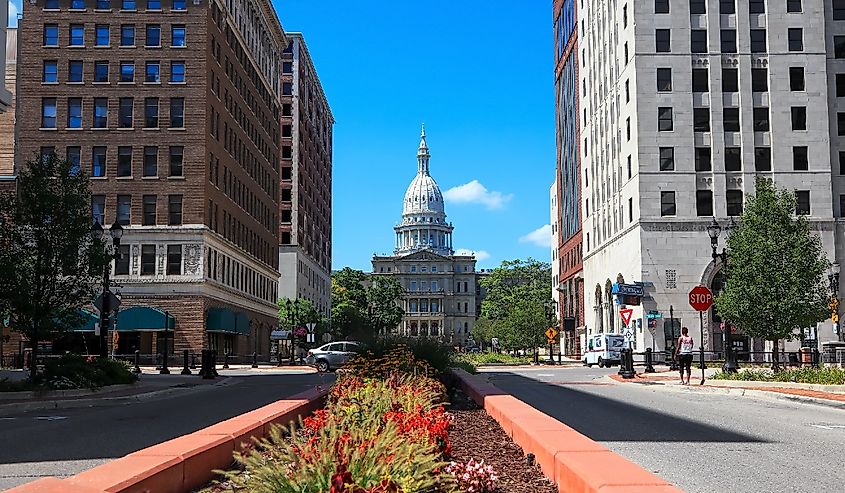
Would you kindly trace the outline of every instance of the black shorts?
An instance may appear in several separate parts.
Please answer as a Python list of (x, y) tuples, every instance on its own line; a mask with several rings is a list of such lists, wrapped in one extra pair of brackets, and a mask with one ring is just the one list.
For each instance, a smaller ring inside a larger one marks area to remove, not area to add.
[(686, 371), (690, 372), (693, 359), (693, 354), (680, 354), (679, 357), (680, 371), (686, 370)]

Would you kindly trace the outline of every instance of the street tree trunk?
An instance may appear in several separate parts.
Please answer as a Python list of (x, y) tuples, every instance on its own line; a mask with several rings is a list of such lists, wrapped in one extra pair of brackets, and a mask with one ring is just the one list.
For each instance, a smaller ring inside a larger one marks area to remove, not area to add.
[(773, 342), (772, 363), (772, 370), (776, 373), (779, 369), (779, 351), (778, 340), (774, 338)]

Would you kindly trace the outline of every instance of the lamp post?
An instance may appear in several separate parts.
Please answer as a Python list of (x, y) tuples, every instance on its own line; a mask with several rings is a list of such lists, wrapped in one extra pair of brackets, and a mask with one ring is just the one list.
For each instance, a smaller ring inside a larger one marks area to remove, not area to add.
[[(102, 285), (102, 297), (100, 313), (100, 331), (99, 340), (100, 358), (108, 358), (108, 348), (107, 339), (109, 323), (109, 314), (112, 309), (111, 304), (110, 278), (111, 264), (111, 260), (120, 260), (120, 242), (123, 235), (123, 228), (116, 220), (109, 229), (109, 234), (112, 240), (112, 247), (111, 251), (107, 251), (108, 261), (104, 267)], [(92, 237), (99, 241), (104, 241), (105, 237), (105, 231), (101, 224), (96, 220), (92, 226)]]
[(295, 356), (294, 352), (296, 343), (295, 327), (296, 321), (296, 312), (298, 311), (299, 299), (297, 298), (294, 302), (289, 298), (286, 302), (286, 307), (290, 323), (291, 330), (290, 334), (291, 342), (291, 350), (290, 359), (291, 365), (295, 365)]
[(829, 303), (829, 307), (831, 310), (831, 318), (834, 324), (834, 329), (840, 342), (844, 340), (842, 331), (839, 324), (839, 298), (838, 300), (839, 282), (840, 266), (837, 261), (831, 264), (831, 266), (828, 275), (830, 286), (831, 298)]
[[(550, 299), (544, 303), (545, 312), (549, 321), (549, 327), (553, 329), (556, 325), (557, 320), (556, 319), (557, 309), (558, 304), (556, 300)], [(553, 355), (553, 340), (549, 338), (549, 353), (548, 364), (554, 364)]]
[[(718, 252), (718, 241), (722, 228), (714, 217), (711, 223), (706, 229), (711, 241), (712, 257), (714, 261), (719, 260), (723, 267), (723, 274), (727, 280), (727, 263), (729, 258), (727, 249), (723, 248), (721, 252)], [(725, 361), (723, 368), (723, 372), (735, 373), (739, 369), (733, 349), (732, 333), (729, 321), (724, 319)], [(731, 230), (735, 228), (736, 224), (732, 216), (729, 223), (725, 228), (726, 232), (726, 237), (730, 235)]]
[(258, 324), (250, 321), (250, 325), (255, 325), (254, 348), (251, 368), (258, 368), (258, 361), (257, 363), (258, 355), (258, 351), (257, 353), (258, 346), (259, 330), (260, 328)]
[(165, 310), (165, 335), (164, 340), (163, 361), (161, 369), (159, 374), (170, 374), (168, 366), (168, 337), (169, 321), (170, 317), (169, 313)]

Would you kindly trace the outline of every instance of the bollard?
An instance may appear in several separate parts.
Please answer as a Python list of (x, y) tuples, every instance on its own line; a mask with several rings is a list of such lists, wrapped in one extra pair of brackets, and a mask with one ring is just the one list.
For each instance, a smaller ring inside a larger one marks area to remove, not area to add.
[(187, 349), (183, 350), (183, 368), (181, 372), (182, 375), (191, 375), (192, 373), (190, 369), (189, 368), (189, 352)]
[(163, 362), (161, 367), (160, 374), (170, 374), (170, 371), (168, 365), (168, 357), (169, 355), (165, 353), (162, 357)]
[(216, 368), (216, 363), (218, 355), (216, 350), (212, 350), (211, 353), (210, 359), (211, 371), (212, 377), (215, 378), (219, 376), (219, 375)]
[(134, 355), (134, 364), (133, 373), (137, 374), (141, 374), (140, 363), (140, 350), (135, 350)]
[(820, 353), (818, 349), (817, 348), (813, 348), (812, 353), (812, 366), (817, 367), (819, 367), (821, 362)]
[(258, 368), (258, 357), (257, 352), (254, 352), (252, 356), (252, 368)]
[(619, 375), (626, 379), (630, 379), (635, 377), (635, 372), (633, 368), (633, 350), (629, 348), (626, 348), (621, 350), (621, 357)]
[(196, 355), (195, 353), (191, 353), (191, 362), (190, 369), (193, 370), (197, 369), (196, 362)]
[(199, 374), (204, 379), (213, 379), (214, 375), (211, 367), (212, 363), (211, 359), (213, 355), (211, 350), (202, 350), (201, 355), (201, 368)]
[(653, 373), (656, 371), (653, 366), (653, 353), (651, 348), (645, 348), (645, 373)]
[(230, 352), (226, 352), (224, 355), (224, 363), (222, 368), (225, 369), (229, 369), (229, 364)]

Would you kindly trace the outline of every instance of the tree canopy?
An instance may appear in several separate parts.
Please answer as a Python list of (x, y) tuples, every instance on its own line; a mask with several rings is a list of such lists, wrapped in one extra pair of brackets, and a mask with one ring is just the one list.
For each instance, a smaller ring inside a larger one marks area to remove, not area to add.
[(353, 336), (360, 339), (368, 339), (383, 331), (389, 331), (398, 326), (405, 313), (398, 303), (404, 291), (398, 280), (388, 276), (374, 276), (370, 279), (364, 272), (347, 267), (332, 274), (332, 328), (338, 337)]

